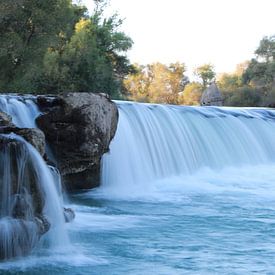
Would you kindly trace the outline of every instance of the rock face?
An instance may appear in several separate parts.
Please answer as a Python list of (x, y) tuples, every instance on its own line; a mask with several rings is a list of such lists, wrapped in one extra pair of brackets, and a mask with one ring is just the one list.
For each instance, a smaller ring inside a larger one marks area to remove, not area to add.
[(203, 93), (201, 99), (201, 106), (222, 106), (223, 102), (222, 96), (216, 84), (214, 83), (212, 83)]
[(20, 128), (15, 126), (12, 122), (12, 118), (4, 112), (0, 112), (0, 134), (7, 134), (14, 133), (20, 136), (21, 136), (28, 142), (37, 149), (41, 156), (43, 157), (45, 153), (45, 136), (43, 132), (39, 129), (35, 128)]
[(36, 121), (39, 127), (43, 131), (56, 159), (62, 177), (68, 189), (72, 190), (79, 189), (85, 189), (95, 187), (99, 185), (101, 156), (108, 151), (109, 144), (115, 133), (118, 120), (118, 111), (116, 106), (105, 94), (77, 93), (70, 93), (59, 96), (54, 99), (54, 103), (40, 97), (38, 104), (42, 101), (44, 110), (48, 110), (45, 114), (38, 117)]

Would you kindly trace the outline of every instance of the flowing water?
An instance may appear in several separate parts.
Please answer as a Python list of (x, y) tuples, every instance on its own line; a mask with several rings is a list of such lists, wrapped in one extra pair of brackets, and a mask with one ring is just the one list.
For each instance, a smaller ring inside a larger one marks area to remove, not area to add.
[(111, 144), (110, 152), (105, 155), (102, 161), (102, 183), (100, 188), (71, 195), (71, 206), (76, 212), (76, 220), (67, 226), (72, 247), (65, 253), (52, 252), (40, 246), (29, 257), (0, 263), (0, 274), (93, 274), (275, 274), (275, 111), (266, 109), (244, 109), (205, 107), (201, 108), (167, 106), (118, 102), (120, 118), (117, 133)]

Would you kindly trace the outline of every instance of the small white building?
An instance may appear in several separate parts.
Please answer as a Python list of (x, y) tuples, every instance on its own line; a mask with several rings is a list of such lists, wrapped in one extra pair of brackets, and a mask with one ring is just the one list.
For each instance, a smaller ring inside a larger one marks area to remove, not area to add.
[(222, 96), (215, 82), (212, 82), (209, 87), (206, 88), (201, 97), (201, 98), (200, 102), (201, 106), (221, 106), (223, 105), (223, 101)]

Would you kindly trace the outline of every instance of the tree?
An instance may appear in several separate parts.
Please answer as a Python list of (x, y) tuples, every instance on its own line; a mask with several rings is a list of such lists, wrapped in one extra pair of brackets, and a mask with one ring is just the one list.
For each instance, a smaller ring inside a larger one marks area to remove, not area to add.
[(239, 88), (231, 94), (231, 97), (226, 98), (226, 100), (225, 105), (229, 106), (248, 107), (252, 107), (261, 106), (261, 96), (258, 90), (254, 88), (248, 87), (250, 86), (246, 86)]
[(204, 88), (206, 88), (214, 79), (216, 74), (215, 74), (214, 70), (214, 66), (210, 64), (205, 64), (195, 69), (194, 74), (201, 79)]
[(258, 59), (263, 59), (266, 63), (269, 62), (275, 61), (275, 35), (269, 37), (265, 36), (260, 42), (260, 44), (255, 53), (256, 54)]
[(124, 82), (124, 86), (126, 90), (126, 94), (129, 99), (132, 100), (142, 102), (148, 102), (150, 101), (149, 96), (149, 88), (150, 82), (148, 77), (147, 70), (146, 66), (141, 65), (137, 64), (134, 64), (134, 71), (125, 78)]
[(0, 52), (0, 91), (15, 90), (21, 92), (29, 91), (33, 89), (32, 81), (34, 76), (39, 72), (42, 66), (44, 53), (48, 47), (56, 47), (60, 40), (60, 35), (65, 36), (69, 35), (75, 21), (85, 14), (86, 9), (72, 4), (70, 0), (49, 0), (45, 1), (25, 0), (16, 0), (12, 1), (1, 1), (0, 8), (0, 33), (1, 37)]
[(266, 97), (270, 98), (269, 94), (275, 86), (275, 35), (268, 37), (264, 37), (260, 42), (260, 46), (255, 50), (256, 57), (251, 60), (248, 66), (243, 75), (244, 84), (249, 85), (262, 91), (263, 102), (266, 102)]
[(176, 63), (172, 63), (169, 65), (159, 63), (155, 63), (144, 66), (136, 65), (136, 72), (133, 74), (128, 75), (128, 76), (124, 83), (127, 90), (129, 94), (130, 99), (134, 100), (152, 102), (156, 103), (160, 103), (177, 104), (178, 102), (179, 93), (183, 91), (184, 87), (188, 81), (188, 78), (184, 75), (185, 69), (184, 64), (178, 62)]
[(73, 91), (104, 92), (117, 97), (122, 89), (122, 79), (133, 69), (124, 53), (131, 47), (133, 41), (118, 29), (123, 22), (116, 14), (105, 19), (103, 13), (108, 0), (94, 0), (96, 5), (93, 15), (89, 19), (86, 6), (72, 4), (72, 0), (15, 0), (13, 1), (1, 1), (0, 6), (0, 32), (1, 36), (0, 53), (0, 91), (5, 92), (11, 91), (49, 93)]
[(75, 30), (71, 38), (60, 53), (59, 48), (51, 48), (47, 50), (44, 59), (44, 71), (42, 77), (37, 81), (38, 85), (38, 89), (44, 92), (48, 92), (54, 89), (56, 92), (75, 91), (82, 92), (86, 91), (93, 92), (106, 92), (114, 97), (118, 97), (121, 90), (121, 80), (131, 69), (128, 59), (119, 53), (125, 51), (132, 46), (132, 40), (123, 33), (116, 30), (121, 21), (117, 20), (115, 16), (100, 21), (99, 15), (96, 14), (89, 19), (83, 18), (75, 25)]
[(188, 84), (187, 84), (182, 92), (179, 97), (179, 104), (190, 105), (200, 105), (200, 101), (203, 91), (203, 85), (197, 82), (192, 82)]

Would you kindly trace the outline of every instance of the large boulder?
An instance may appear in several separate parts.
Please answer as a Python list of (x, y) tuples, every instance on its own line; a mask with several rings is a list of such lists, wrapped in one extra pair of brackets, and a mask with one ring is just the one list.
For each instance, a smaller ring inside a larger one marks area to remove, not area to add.
[[(116, 105), (105, 94), (79, 93), (70, 93), (58, 96), (54, 99), (43, 100), (40, 96), (39, 102), (43, 103), (42, 107), (48, 111), (44, 114), (38, 117), (36, 121), (39, 128), (43, 131), (56, 159), (61, 174), (64, 182), (69, 190), (84, 189), (95, 187), (99, 185), (100, 177), (100, 161), (103, 154), (108, 151), (109, 144), (115, 133), (118, 120), (118, 111)], [(54, 100), (54, 103), (50, 100)]]

